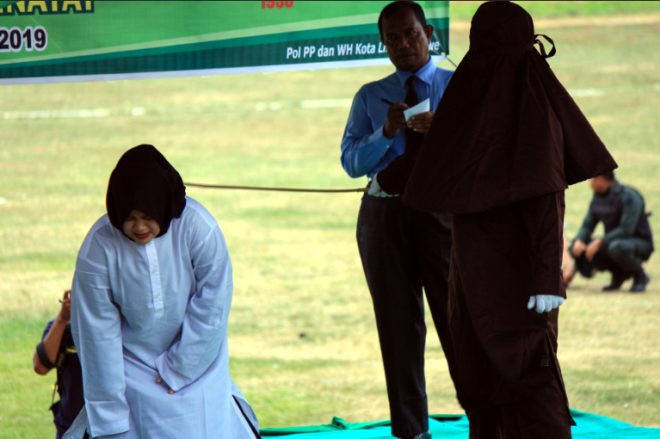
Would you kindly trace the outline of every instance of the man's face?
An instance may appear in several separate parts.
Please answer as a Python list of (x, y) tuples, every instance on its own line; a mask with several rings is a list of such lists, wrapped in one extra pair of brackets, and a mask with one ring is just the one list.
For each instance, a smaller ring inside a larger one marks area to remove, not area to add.
[(429, 57), (428, 49), (429, 41), (433, 31), (433, 27), (429, 25), (424, 26), (420, 23), (412, 10), (405, 9), (398, 14), (383, 19), (382, 24), (382, 40), (386, 47), (390, 59), (396, 68), (400, 70), (413, 72), (419, 69), (428, 61)]
[(598, 194), (602, 194), (606, 192), (611, 185), (611, 181), (602, 176), (598, 176), (590, 179), (590, 185), (594, 193)]

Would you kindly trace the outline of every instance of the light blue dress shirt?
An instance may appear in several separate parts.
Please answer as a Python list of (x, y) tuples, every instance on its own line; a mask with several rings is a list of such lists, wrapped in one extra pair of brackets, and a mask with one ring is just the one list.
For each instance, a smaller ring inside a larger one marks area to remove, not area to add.
[[(402, 129), (392, 140), (383, 135), (383, 127), (387, 117), (389, 106), (382, 98), (395, 103), (405, 102), (406, 93), (406, 81), (414, 72), (398, 71), (380, 80), (363, 85), (354, 98), (341, 144), (341, 163), (348, 175), (355, 178), (366, 175), (370, 178), (385, 167), (395, 158), (405, 152), (405, 135)], [(431, 111), (435, 111), (445, 90), (453, 72), (437, 67), (431, 59), (414, 74), (420, 79), (415, 82), (415, 88), (419, 101), (430, 98)]]
[[(103, 216), (90, 230), (79, 251), (73, 283), (71, 316), (72, 332), (83, 370), (86, 426), (92, 437), (132, 438), (254, 438), (240, 407), (249, 407), (230, 378), (227, 342), (227, 326), (232, 294), (232, 268), (223, 236), (215, 220), (207, 210), (193, 199), (188, 198), (180, 218), (172, 219), (168, 232), (143, 246), (129, 240)], [(166, 384), (155, 382), (159, 375)], [(168, 395), (168, 386), (176, 392)]]

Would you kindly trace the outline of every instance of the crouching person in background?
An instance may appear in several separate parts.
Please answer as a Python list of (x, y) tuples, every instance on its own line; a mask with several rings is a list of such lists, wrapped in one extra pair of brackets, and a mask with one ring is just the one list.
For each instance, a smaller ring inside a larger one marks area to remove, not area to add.
[[(624, 282), (630, 278), (634, 279), (629, 290), (634, 293), (644, 292), (650, 280), (642, 265), (644, 261), (648, 260), (653, 251), (653, 240), (643, 197), (635, 188), (618, 183), (613, 172), (609, 172), (590, 179), (590, 184), (594, 194), (587, 213), (575, 239), (571, 244), (570, 253), (575, 260), (575, 269), (582, 275), (589, 278), (597, 271), (610, 271), (612, 276), (610, 283), (601, 289), (606, 292), (619, 290)], [(599, 221), (603, 223), (605, 233), (600, 239), (592, 236)]]

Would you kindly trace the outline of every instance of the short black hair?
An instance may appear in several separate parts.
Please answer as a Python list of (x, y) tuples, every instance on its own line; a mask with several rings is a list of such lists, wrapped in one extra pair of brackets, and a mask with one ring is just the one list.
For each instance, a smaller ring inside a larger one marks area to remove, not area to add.
[(602, 177), (609, 181), (614, 181), (615, 179), (615, 175), (613, 170), (602, 174), (601, 175)]
[(383, 40), (382, 25), (383, 20), (399, 13), (403, 10), (409, 9), (414, 13), (418, 21), (424, 26), (427, 24), (424, 11), (420, 5), (410, 0), (397, 0), (385, 6), (380, 13), (378, 21), (378, 25), (381, 41)]

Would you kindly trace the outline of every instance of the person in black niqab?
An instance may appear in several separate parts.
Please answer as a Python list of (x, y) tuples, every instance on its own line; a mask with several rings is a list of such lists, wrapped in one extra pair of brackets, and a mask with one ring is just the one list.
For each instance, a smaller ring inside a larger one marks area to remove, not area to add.
[(455, 72), (435, 114), (432, 125), (413, 164), (403, 202), (422, 211), (454, 213), (448, 318), (457, 372), (455, 382), (458, 398), (470, 419), (470, 439), (510, 438), (560, 439), (571, 438), (570, 427), (573, 423), (556, 353), (558, 308), (566, 297), (561, 272), (563, 237), (564, 191), (567, 186), (614, 169), (617, 165), (568, 93), (553, 74), (545, 59), (555, 53), (554, 43), (547, 53), (540, 36), (534, 34), (533, 18), (521, 7), (505, 0), (482, 3), (472, 19), (469, 50)]

